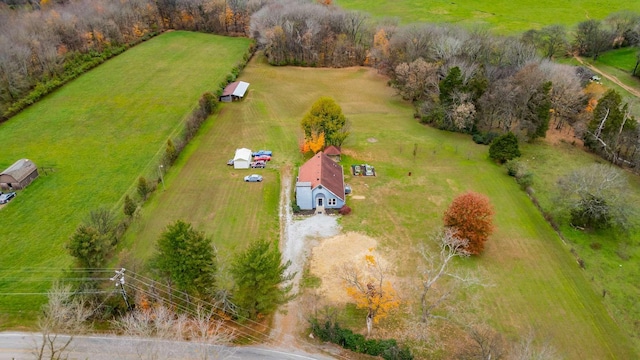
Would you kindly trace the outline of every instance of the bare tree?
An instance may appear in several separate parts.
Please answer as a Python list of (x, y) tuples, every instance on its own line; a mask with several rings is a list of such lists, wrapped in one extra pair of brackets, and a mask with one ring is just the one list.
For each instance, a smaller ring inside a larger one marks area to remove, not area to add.
[(480, 279), (452, 268), (452, 263), (455, 258), (462, 257), (468, 257), (469, 253), (465, 249), (469, 241), (462, 239), (455, 238), (453, 231), (448, 229), (438, 231), (432, 238), (438, 248), (437, 252), (431, 252), (427, 246), (422, 246), (419, 251), (423, 264), (420, 268), (420, 290), (421, 322), (427, 323), (431, 317), (435, 317), (434, 311), (446, 302), (453, 293), (461, 287), (465, 287), (482, 284)]
[(467, 360), (496, 360), (505, 359), (507, 352), (507, 343), (502, 335), (487, 325), (475, 325), (467, 327), (467, 334), (469, 338), (469, 342), (467, 344), (457, 356), (458, 359)]
[(48, 291), (48, 303), (44, 306), (42, 315), (38, 321), (38, 326), (40, 333), (40, 339), (34, 339), (34, 346), (33, 353), (36, 359), (40, 360), (47, 359), (56, 360), (67, 359), (75, 335), (85, 332), (87, 329), (86, 321), (93, 313), (92, 307), (87, 304), (83, 299), (74, 295), (70, 285), (62, 285), (57, 283)]
[(531, 329), (526, 336), (520, 339), (520, 341), (511, 348), (509, 359), (512, 360), (557, 360), (562, 358), (551, 344), (545, 340), (541, 345), (536, 345), (535, 340), (535, 332)]
[(614, 225), (622, 229), (627, 229), (630, 224), (630, 220), (635, 210), (633, 205), (628, 202), (626, 196), (629, 192), (628, 185), (625, 175), (621, 170), (611, 165), (596, 164), (575, 170), (558, 180), (558, 191), (555, 203), (560, 216), (569, 216), (572, 224), (579, 227), (596, 228), (604, 228)]
[(230, 344), (235, 337), (234, 332), (227, 327), (222, 320), (217, 319), (213, 313), (201, 307), (197, 307), (194, 313), (190, 315), (177, 313), (165, 306), (156, 304), (148, 308), (133, 311), (113, 322), (116, 329), (123, 334), (134, 337), (134, 340), (148, 338), (165, 341), (149, 341), (139, 342), (137, 348), (139, 359), (153, 359), (170, 358), (186, 352), (195, 353), (195, 358), (202, 359), (224, 359), (233, 355), (233, 349), (225, 347), (217, 347), (211, 346)]

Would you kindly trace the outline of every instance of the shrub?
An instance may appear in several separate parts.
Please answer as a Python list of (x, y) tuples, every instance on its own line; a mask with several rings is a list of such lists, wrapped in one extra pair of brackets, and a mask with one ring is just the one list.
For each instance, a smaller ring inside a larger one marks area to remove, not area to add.
[(517, 160), (511, 159), (513, 160), (510, 160), (506, 161), (505, 166), (507, 170), (508, 175), (514, 177), (515, 177), (519, 174), (521, 167), (521, 163)]
[(529, 172), (525, 172), (527, 173), (517, 175), (516, 178), (517, 183), (520, 185), (521, 189), (525, 190), (533, 185), (533, 173)]
[(479, 133), (474, 133), (472, 138), (475, 143), (485, 145), (489, 145), (497, 136), (498, 138), (498, 134), (493, 132), (483, 133), (481, 133), (477, 132)]
[(345, 205), (344, 205), (340, 208), (339, 213), (342, 215), (346, 215), (350, 214), (352, 210), (349, 206)]
[(129, 217), (133, 216), (137, 208), (137, 205), (133, 199), (128, 195), (126, 195), (124, 201), (124, 208), (123, 210), (125, 215)]
[(354, 333), (350, 330), (341, 328), (338, 323), (327, 319), (322, 325), (318, 319), (313, 318), (310, 320), (312, 332), (322, 341), (332, 342), (352, 351), (373, 356), (381, 356), (386, 360), (412, 360), (413, 356), (407, 347), (400, 348), (395, 339), (366, 339), (363, 335)]

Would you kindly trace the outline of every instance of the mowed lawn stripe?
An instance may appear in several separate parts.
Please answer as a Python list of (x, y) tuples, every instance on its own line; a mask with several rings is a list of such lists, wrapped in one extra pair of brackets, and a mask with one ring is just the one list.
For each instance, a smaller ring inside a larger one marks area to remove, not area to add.
[[(170, 32), (157, 37), (125, 52), (68, 84), (0, 126), (0, 140), (4, 149), (0, 162), (3, 169), (17, 159), (28, 158), (40, 166), (53, 167), (55, 171), (37, 180), (1, 211), (0, 225), (2, 229), (0, 262), (3, 269), (42, 268), (53, 271), (44, 276), (27, 273), (5, 271), (0, 279), (0, 293), (29, 292), (44, 292), (61, 270), (71, 264), (71, 259), (64, 247), (68, 238), (88, 212), (103, 205), (120, 212), (119, 203), (127, 190), (132, 190), (139, 175), (156, 175), (151, 161), (163, 151), (165, 141), (192, 109), (203, 92), (214, 90), (235, 64), (241, 60), (249, 45), (249, 40), (183, 32)], [(32, 320), (45, 296), (26, 296), (18, 297), (2, 295), (0, 299), (0, 327), (11, 327), (15, 322), (28, 324)], [(29, 280), (38, 277), (47, 277), (46, 281), (34, 283)], [(23, 280), (2, 280), (17, 277)]]

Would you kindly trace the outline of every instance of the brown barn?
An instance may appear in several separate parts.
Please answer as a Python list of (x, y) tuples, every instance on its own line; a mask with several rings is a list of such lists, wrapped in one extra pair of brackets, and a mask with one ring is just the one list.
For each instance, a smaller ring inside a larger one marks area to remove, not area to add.
[(12, 189), (22, 189), (29, 185), (32, 181), (38, 177), (38, 170), (36, 165), (31, 161), (27, 159), (20, 159), (0, 174), (0, 188), (5, 190)]

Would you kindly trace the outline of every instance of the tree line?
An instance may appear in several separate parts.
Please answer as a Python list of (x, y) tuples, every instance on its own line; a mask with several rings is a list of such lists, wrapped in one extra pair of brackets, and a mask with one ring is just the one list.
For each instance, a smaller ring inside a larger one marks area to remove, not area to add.
[(412, 102), (416, 110), (415, 115), (420, 121), (442, 129), (473, 134), (475, 142), (488, 144), (498, 135), (512, 132), (522, 141), (531, 141), (544, 136), (551, 125), (560, 130), (570, 127), (588, 148), (614, 163), (634, 167), (640, 164), (638, 149), (640, 135), (630, 109), (614, 90), (603, 95), (590, 86), (593, 73), (587, 68), (554, 63), (553, 59), (562, 56), (582, 55), (596, 58), (604, 51), (621, 46), (638, 46), (640, 42), (640, 14), (627, 11), (614, 13), (603, 20), (592, 19), (579, 23), (572, 31), (561, 25), (548, 26), (538, 30), (530, 30), (519, 36), (496, 36), (483, 29), (468, 30), (453, 26), (438, 24), (417, 24), (401, 26), (394, 20), (373, 20), (367, 14), (356, 11), (346, 11), (327, 3), (288, 0), (267, 3), (251, 17), (250, 32), (273, 65), (292, 65), (342, 67), (358, 65), (371, 66), (390, 77), (390, 83), (403, 98)]
[[(577, 54), (597, 58), (602, 52), (615, 47), (636, 46), (640, 43), (640, 14), (627, 11), (615, 12), (603, 20), (592, 19), (580, 23), (573, 29), (553, 25), (512, 37), (495, 36), (483, 29), (468, 30), (443, 24), (417, 24), (400, 26), (396, 20), (375, 20), (363, 12), (343, 10), (330, 2), (254, 0), (124, 0), (116, 3), (105, 0), (1, 0), (0, 5), (0, 100), (0, 120), (6, 119), (62, 84), (134, 44), (165, 30), (180, 29), (254, 38), (272, 64), (335, 67), (362, 65), (374, 67), (391, 78), (390, 82), (402, 97), (414, 103), (418, 120), (439, 128), (473, 134), (476, 142), (489, 144), (498, 134), (513, 132), (520, 140), (529, 141), (544, 136), (550, 124), (560, 130), (569, 125), (591, 150), (615, 163), (635, 167), (640, 163), (637, 145), (640, 136), (628, 106), (615, 94), (608, 95), (605, 110), (595, 110), (600, 94), (588, 92), (588, 85), (593, 73), (585, 68), (559, 64), (549, 61), (557, 57)], [(633, 73), (640, 63), (640, 54)]]
[(0, 121), (5, 120), (72, 78), (76, 77), (110, 57), (141, 41), (169, 29), (199, 31), (234, 36), (248, 36), (249, 17), (262, 4), (262, 0), (124, 0), (115, 2), (107, 0), (1, 0), (0, 5), (0, 83)]

